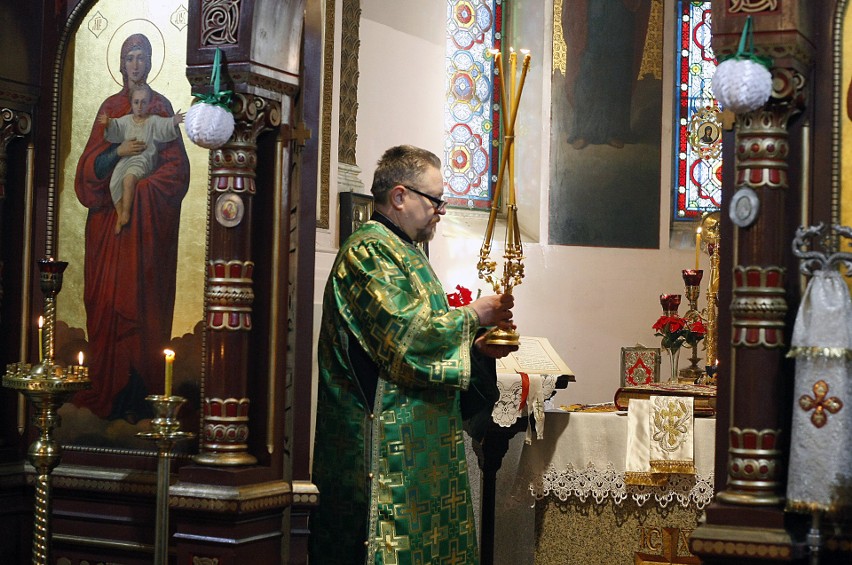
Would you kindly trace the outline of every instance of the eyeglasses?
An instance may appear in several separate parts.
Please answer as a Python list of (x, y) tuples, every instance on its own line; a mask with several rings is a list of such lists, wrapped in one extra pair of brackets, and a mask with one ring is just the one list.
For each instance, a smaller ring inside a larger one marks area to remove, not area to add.
[(447, 201), (433, 196), (420, 191), (414, 188), (404, 185), (399, 185), (425, 198), (431, 202), (436, 212), (440, 212), (444, 210), (447, 204)]

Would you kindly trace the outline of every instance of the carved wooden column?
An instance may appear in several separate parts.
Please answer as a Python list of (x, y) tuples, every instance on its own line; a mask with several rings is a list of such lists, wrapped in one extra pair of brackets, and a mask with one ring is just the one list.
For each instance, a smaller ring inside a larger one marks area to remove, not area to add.
[(292, 432), (287, 426), (285, 382), (289, 328), (287, 322), (287, 263), (290, 237), (287, 212), (293, 162), (282, 141), (291, 128), (294, 98), (300, 87), (299, 66), (305, 0), (202, 0), (189, 3), (187, 74), (193, 93), (208, 93), (215, 51), (222, 51), (221, 89), (234, 91), (230, 107), (235, 119), (235, 130), (229, 142), (210, 153), (206, 260), (204, 370), (201, 393), (202, 417), (199, 450), (192, 465), (181, 466), (178, 483), (171, 485), (169, 499), (174, 516), (177, 563), (279, 563), (288, 550), (288, 539), (282, 528), (294, 498), (284, 445)]
[(211, 465), (243, 465), (256, 463), (257, 459), (247, 451), (250, 400), (247, 391), (248, 359), (248, 339), (252, 329), (253, 277), (254, 265), (251, 242), (252, 224), (252, 202), (256, 192), (257, 138), (262, 131), (278, 127), (281, 122), (280, 103), (251, 94), (236, 94), (232, 103), (236, 130), (227, 144), (212, 152), (209, 193), (207, 288), (206, 292), (207, 316), (206, 378), (204, 382), (202, 434), (200, 452), (195, 458), (196, 462)]
[[(713, 47), (717, 57), (735, 51), (747, 15), (753, 16), (756, 52), (774, 58), (772, 96), (763, 108), (737, 116), (734, 149), (725, 153), (725, 168), (734, 167), (733, 184), (724, 185), (723, 236), (728, 238), (723, 248), (734, 252), (727, 262), (732, 271), (723, 274), (722, 285), (728, 284), (729, 310), (730, 327), (720, 335), (730, 336), (731, 348), (720, 367), (716, 461), (716, 499), (707, 512), (707, 522), (691, 534), (690, 549), (707, 563), (750, 563), (755, 558), (793, 559), (799, 550), (795, 538), (785, 529), (784, 500), (789, 437), (789, 384), (793, 378), (785, 355), (788, 348), (788, 298), (798, 286), (795, 265), (788, 265), (790, 243), (796, 226), (789, 226), (789, 207), (798, 207), (797, 193), (790, 194), (789, 164), (791, 148), (788, 130), (791, 120), (804, 108), (807, 70), (814, 50), (807, 39), (810, 30), (805, 3), (739, 2), (719, 1), (712, 4)], [(728, 206), (736, 209), (736, 226), (728, 213)]]

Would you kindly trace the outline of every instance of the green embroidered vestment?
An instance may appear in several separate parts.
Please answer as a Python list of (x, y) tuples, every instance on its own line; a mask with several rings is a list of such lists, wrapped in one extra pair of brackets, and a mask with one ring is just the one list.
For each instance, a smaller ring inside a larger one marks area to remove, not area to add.
[[(450, 563), (477, 565), (477, 541), (462, 431), (460, 392), (487, 375), (471, 359), (472, 342), (479, 328), (477, 314), (468, 306), (449, 310), (444, 289), (423, 253), (374, 220), (363, 224), (348, 240), (339, 253), (326, 286), (318, 352), (319, 380), (313, 478), (320, 490), (320, 508), (311, 517), (311, 562), (326, 565), (339, 563), (414, 564)], [(379, 368), (375, 397), (367, 401), (349, 357), (351, 339), (355, 339)]]

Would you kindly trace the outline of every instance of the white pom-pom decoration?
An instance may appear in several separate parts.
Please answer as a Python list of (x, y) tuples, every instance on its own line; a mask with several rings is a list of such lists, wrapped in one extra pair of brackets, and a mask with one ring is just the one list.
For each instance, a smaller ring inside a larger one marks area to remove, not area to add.
[(199, 102), (191, 106), (184, 117), (185, 129), (190, 140), (197, 145), (209, 149), (217, 149), (226, 143), (230, 138), (234, 129), (234, 119), (232, 113), (223, 107), (203, 102)]
[(763, 65), (750, 59), (728, 59), (719, 64), (712, 79), (712, 87), (714, 95), (724, 109), (728, 109), (737, 114), (747, 113), (763, 106), (770, 97), (772, 90), (772, 79), (771, 72)]

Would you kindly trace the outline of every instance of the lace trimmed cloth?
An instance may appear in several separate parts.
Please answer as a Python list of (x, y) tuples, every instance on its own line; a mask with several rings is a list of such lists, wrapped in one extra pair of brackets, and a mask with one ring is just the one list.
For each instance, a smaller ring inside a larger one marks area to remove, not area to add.
[(547, 468), (544, 473), (530, 484), (529, 488), (532, 495), (539, 500), (549, 496), (554, 496), (563, 502), (574, 496), (584, 503), (590, 496), (597, 504), (601, 504), (609, 498), (617, 505), (621, 505), (629, 496), (640, 507), (650, 500), (660, 507), (666, 507), (673, 501), (685, 508), (691, 505), (701, 510), (713, 500), (713, 485), (714, 475), (712, 471), (707, 476), (695, 475), (670, 475), (667, 484), (659, 486), (626, 485), (624, 472), (616, 470), (611, 462), (605, 468), (600, 469), (590, 462), (586, 468), (575, 468), (570, 462), (566, 467), (560, 470), (552, 465)]
[(608, 500), (619, 506), (629, 499), (641, 506), (650, 501), (662, 507), (674, 504), (692, 508), (702, 509), (713, 500), (715, 425), (715, 418), (701, 417), (694, 420), (694, 474), (671, 473), (666, 483), (658, 486), (626, 484), (625, 479), (628, 433), (627, 416), (616, 413), (570, 413), (557, 410), (547, 411), (548, 431), (544, 439), (525, 446), (521, 454), (515, 484), (516, 492), (526, 491), (538, 500), (552, 495), (562, 501), (574, 498), (584, 502), (590, 499), (599, 504)]
[[(500, 397), (495, 404), (492, 413), (492, 420), (502, 427), (509, 427), (516, 423), (520, 417), (526, 416), (535, 420), (537, 439), (543, 439), (544, 435), (545, 411), (545, 403), (554, 393), (557, 382), (558, 375), (542, 375), (522, 373), (518, 374), (497, 374), (497, 386), (500, 393)], [(530, 424), (527, 429), (526, 443), (530, 444), (532, 437), (532, 430)]]

